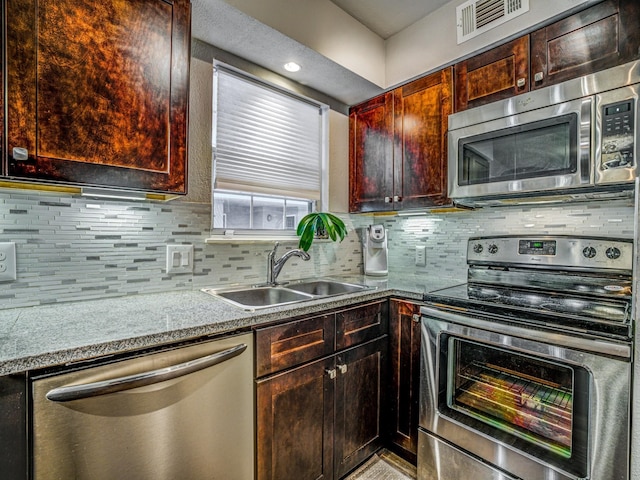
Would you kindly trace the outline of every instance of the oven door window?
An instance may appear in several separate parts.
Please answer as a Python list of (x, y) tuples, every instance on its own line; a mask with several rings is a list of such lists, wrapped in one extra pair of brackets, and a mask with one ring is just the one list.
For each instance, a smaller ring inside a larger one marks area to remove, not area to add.
[(441, 407), (458, 420), (473, 428), (489, 434), (496, 439), (580, 476), (586, 472), (587, 460), (589, 374), (583, 367), (561, 364), (514, 351), (455, 337), (446, 337), (446, 344), (441, 344), (446, 354), (446, 360), (441, 363)]
[(578, 169), (578, 151), (577, 147), (578, 117), (576, 113), (564, 115), (465, 138), (459, 139), (459, 185), (471, 185), (509, 181), (546, 176), (575, 174)]

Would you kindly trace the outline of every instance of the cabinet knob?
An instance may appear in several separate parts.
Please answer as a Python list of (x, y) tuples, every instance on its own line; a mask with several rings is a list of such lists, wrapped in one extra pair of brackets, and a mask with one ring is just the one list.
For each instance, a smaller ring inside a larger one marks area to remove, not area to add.
[(328, 375), (330, 379), (335, 379), (337, 374), (336, 369), (327, 369), (326, 372)]
[(341, 364), (343, 365), (338, 365), (337, 367), (340, 373), (343, 374), (347, 373), (348, 368), (346, 364)]
[(392, 200), (391, 197), (386, 196), (384, 199), (384, 202), (387, 203), (391, 203)]
[(421, 316), (419, 315), (421, 314), (413, 314), (412, 317), (412, 321), (416, 323), (420, 323)]
[(19, 147), (14, 147), (12, 152), (13, 154), (13, 159), (16, 161), (23, 161), (28, 160), (28, 152), (27, 148)]
[(526, 83), (526, 79), (524, 78), (519, 78), (516, 83), (518, 88), (520, 88), (524, 87)]
[(537, 72), (536, 74), (535, 72), (534, 78), (535, 82), (539, 82), (543, 80), (544, 78), (544, 73), (542, 72)]
[(397, 195), (393, 197), (393, 201), (396, 202), (400, 202), (402, 201), (402, 197)]

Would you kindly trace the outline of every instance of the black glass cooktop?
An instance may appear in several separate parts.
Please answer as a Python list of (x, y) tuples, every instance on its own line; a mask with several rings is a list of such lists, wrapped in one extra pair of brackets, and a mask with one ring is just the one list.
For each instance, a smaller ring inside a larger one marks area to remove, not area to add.
[(628, 338), (631, 312), (631, 300), (623, 296), (611, 298), (602, 298), (589, 294), (582, 295), (527, 289), (470, 283), (435, 291), (424, 295), (423, 299), (430, 304), (443, 308), (452, 307), (459, 311), (491, 316), (495, 319), (521, 323), (543, 324), (569, 330), (574, 329), (587, 332), (610, 333)]

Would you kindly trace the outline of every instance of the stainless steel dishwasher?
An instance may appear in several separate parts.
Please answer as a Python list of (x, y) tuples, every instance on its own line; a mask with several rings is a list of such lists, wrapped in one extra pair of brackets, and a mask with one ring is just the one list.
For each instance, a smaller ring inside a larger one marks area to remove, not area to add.
[(37, 480), (251, 480), (254, 476), (253, 334), (245, 334), (187, 346), (59, 375), (33, 379), (33, 478)]

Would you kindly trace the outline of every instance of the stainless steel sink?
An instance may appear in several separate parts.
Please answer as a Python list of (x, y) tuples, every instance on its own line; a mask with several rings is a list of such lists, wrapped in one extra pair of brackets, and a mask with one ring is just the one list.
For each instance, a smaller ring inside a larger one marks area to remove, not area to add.
[(314, 296), (305, 293), (279, 287), (249, 287), (251, 288), (228, 289), (202, 289), (207, 293), (217, 296), (235, 305), (245, 309), (255, 309), (273, 307), (310, 299)]
[(292, 283), (286, 286), (289, 289), (313, 295), (314, 296), (331, 296), (355, 292), (365, 290), (369, 288), (368, 286), (348, 283), (330, 280), (318, 280), (316, 281), (308, 281), (297, 283)]
[(368, 286), (331, 280), (310, 280), (294, 282), (285, 286), (267, 286), (224, 288), (203, 288), (203, 292), (210, 294), (246, 310), (252, 310), (280, 306), (320, 298), (356, 292), (373, 288)]

